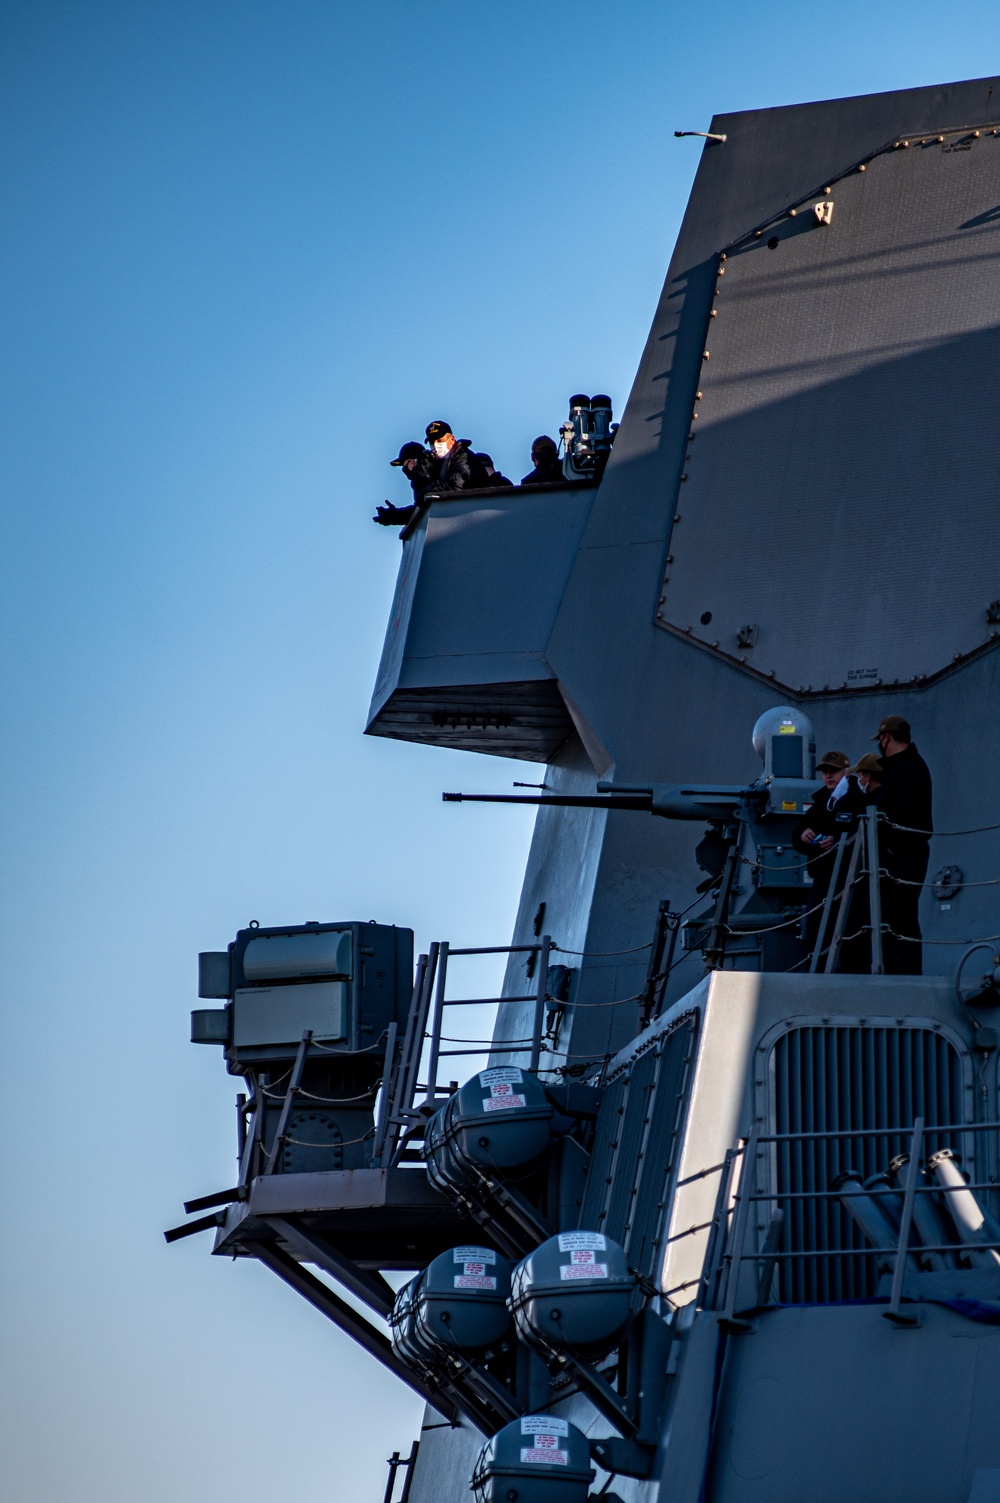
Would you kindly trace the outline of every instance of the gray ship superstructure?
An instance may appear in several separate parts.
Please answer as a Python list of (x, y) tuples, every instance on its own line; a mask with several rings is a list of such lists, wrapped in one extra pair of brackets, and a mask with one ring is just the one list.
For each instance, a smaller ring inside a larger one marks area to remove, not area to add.
[[(582, 1503), (591, 1491), (643, 1503), (996, 1503), (1000, 1498), (1000, 954), (1000, 641), (1000, 422), (1000, 79), (715, 117), (644, 354), (607, 463), (610, 411), (574, 398), (563, 484), (426, 496), (402, 534), (402, 559), (368, 733), (544, 763), (544, 789), (522, 796), (540, 804), (514, 936), (495, 945), (507, 966), (491, 1053), (469, 1080), (450, 1025), (467, 947), (442, 940), (414, 960), (406, 921), (251, 928), (203, 960), (193, 1039), (222, 1045), (230, 1073), (243, 1077), (237, 1183), (187, 1205), (196, 1218), (169, 1235), (213, 1228), (216, 1253), (258, 1258), (428, 1401), (420, 1445), (392, 1466), (386, 1500), (489, 1503)], [(905, 715), (934, 774), (935, 837), (921, 906), (923, 975), (887, 975), (877, 813), (844, 832), (827, 901), (814, 905), (808, 869), (790, 838), (815, 789), (816, 747), (861, 752), (885, 714)], [(844, 972), (845, 946), (865, 934), (867, 973)], [(443, 807), (441, 835), (477, 811)], [(398, 1294), (384, 1275), (412, 1274)]]

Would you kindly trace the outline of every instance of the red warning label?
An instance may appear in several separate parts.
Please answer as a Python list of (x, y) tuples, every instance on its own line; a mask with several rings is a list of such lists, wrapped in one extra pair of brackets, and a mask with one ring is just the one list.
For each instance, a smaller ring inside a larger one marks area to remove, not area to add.
[(523, 1108), (526, 1104), (525, 1096), (515, 1093), (512, 1083), (506, 1081), (491, 1084), (489, 1097), (484, 1098), (484, 1110), (488, 1112), (498, 1110), (514, 1108)]

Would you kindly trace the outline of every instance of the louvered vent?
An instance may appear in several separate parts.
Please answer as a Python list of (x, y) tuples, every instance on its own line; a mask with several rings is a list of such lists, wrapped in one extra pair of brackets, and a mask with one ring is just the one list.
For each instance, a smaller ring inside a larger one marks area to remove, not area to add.
[(648, 1277), (653, 1271), (662, 1234), (663, 1214), (678, 1147), (697, 1028), (696, 1014), (681, 1019), (670, 1031), (655, 1037), (609, 1080), (601, 1105), (579, 1225), (602, 1232), (624, 1245), (630, 1266)]
[[(893, 1156), (908, 1150), (906, 1135), (886, 1129), (910, 1127), (919, 1115), (929, 1124), (955, 1124), (967, 1121), (962, 1061), (956, 1048), (934, 1028), (918, 1026), (868, 1026), (861, 1024), (793, 1027), (777, 1040), (770, 1053), (770, 1132), (781, 1134), (870, 1130), (870, 1137), (810, 1139), (771, 1145), (771, 1182), (780, 1197), (828, 1190), (837, 1174), (852, 1168), (866, 1177), (885, 1170)], [(781, 1303), (816, 1303), (872, 1297), (877, 1283), (876, 1259), (863, 1253), (864, 1239), (838, 1201), (788, 1198), (779, 1201), (785, 1212), (782, 1250), (806, 1253), (829, 1249), (842, 1249), (842, 1257), (805, 1257), (780, 1260), (778, 1286)], [(943, 1146), (957, 1146), (954, 1133), (940, 1137), (932, 1132), (924, 1139), (926, 1156)]]

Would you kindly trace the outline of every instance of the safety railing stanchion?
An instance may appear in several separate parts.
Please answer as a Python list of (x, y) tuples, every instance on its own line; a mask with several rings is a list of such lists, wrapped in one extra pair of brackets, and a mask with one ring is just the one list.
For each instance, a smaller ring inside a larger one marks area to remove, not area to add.
[(402, 1464), (399, 1451), (394, 1451), (387, 1461), (387, 1465), (389, 1469), (385, 1491), (383, 1497), (383, 1503), (391, 1503), (393, 1494), (396, 1474), (396, 1469)]
[(412, 1109), (420, 1060), (423, 1048), (431, 990), (436, 972), (440, 946), (438, 942), (432, 942), (422, 975), (419, 989), (415, 991), (413, 1008), (411, 1014), (412, 1032), (409, 1021), (407, 1026), (408, 1046), (400, 1067), (399, 1082), (393, 1114), (401, 1118)]
[(730, 1242), (724, 1309), (720, 1319), (724, 1322), (732, 1322), (735, 1316), (741, 1266), (743, 1259), (743, 1248), (756, 1168), (756, 1159), (758, 1132), (754, 1127), (746, 1144), (736, 1197), (737, 1202)]
[(413, 989), (404, 1032), (398, 1073), (395, 1080), (391, 1105), (390, 1122), (394, 1121), (402, 1108), (407, 1074), (410, 1059), (413, 1051), (414, 1039), (421, 1002), (423, 996), (425, 975), (428, 965), (428, 956), (422, 953), (418, 958)]
[(430, 1043), (425, 1103), (433, 1104), (436, 1097), (436, 1085), (445, 998), (449, 949), (449, 945), (446, 941), (441, 943), (439, 948), (437, 981), (434, 1000), (434, 1008), (430, 1034)]
[(408, 1503), (414, 1474), (416, 1458), (419, 1448), (419, 1441), (413, 1440), (409, 1457), (402, 1463), (406, 1473), (402, 1492), (398, 1503)]
[(871, 974), (884, 974), (882, 946), (882, 929), (879, 850), (878, 839), (878, 809), (872, 805), (866, 813), (866, 829), (869, 884), (869, 908), (871, 931)]
[(823, 972), (829, 974), (833, 972), (839, 959), (840, 950), (850, 910), (861, 850), (862, 838), (862, 831), (860, 827), (853, 837), (853, 846), (833, 936), (831, 940)]
[(717, 1302), (722, 1253), (724, 1249), (726, 1222), (735, 1162), (737, 1158), (737, 1150), (728, 1149), (720, 1169), (720, 1180), (697, 1298), (698, 1303), (707, 1308), (714, 1308)]
[(737, 827), (730, 825), (724, 829), (724, 838), (728, 837), (729, 845), (707, 942), (704, 952), (707, 969), (721, 969), (725, 955), (730, 902), (741, 857), (741, 841)]
[(286, 1093), (282, 1104), (273, 1145), (263, 1171), (264, 1176), (273, 1174), (282, 1145), (287, 1134), (288, 1123), (294, 1102), (294, 1098), (300, 1086), (308, 1051), (313, 1035), (311, 1030), (305, 1030), (302, 1035)]
[(550, 935), (543, 935), (541, 939), (538, 955), (537, 976), (537, 985), (534, 1010), (529, 1071), (537, 1071), (540, 1062), (541, 1040), (547, 991), (547, 977), (552, 941)]
[(817, 972), (824, 945), (830, 915), (834, 902), (845, 850), (848, 838), (847, 832), (842, 832), (838, 840), (833, 869), (820, 916), (816, 940), (809, 966), (809, 975)]
[(256, 1160), (258, 1156), (258, 1148), (262, 1140), (263, 1126), (262, 1087), (258, 1081), (249, 1105), (252, 1111), (253, 1120), (249, 1130), (245, 1136), (238, 1183), (241, 1188), (245, 1188), (255, 1176)]
[(387, 1028), (385, 1062), (380, 1088), (379, 1105), (373, 1145), (372, 1167), (380, 1167), (383, 1147), (389, 1120), (390, 1106), (394, 1075), (397, 1029), (397, 1022), (392, 1019)]
[(924, 1117), (918, 1117), (915, 1122), (910, 1145), (910, 1154), (907, 1166), (904, 1194), (891, 1290), (889, 1310), (884, 1313), (887, 1318), (899, 1324), (914, 1325), (918, 1323), (915, 1317), (903, 1316), (900, 1312), (904, 1283), (914, 1200), (916, 1191), (924, 1127)]

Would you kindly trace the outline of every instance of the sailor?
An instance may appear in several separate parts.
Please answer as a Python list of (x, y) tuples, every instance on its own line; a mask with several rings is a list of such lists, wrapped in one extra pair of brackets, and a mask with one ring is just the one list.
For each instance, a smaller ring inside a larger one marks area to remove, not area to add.
[(919, 902), (929, 863), (929, 844), (932, 831), (932, 783), (930, 771), (912, 740), (908, 720), (897, 714), (883, 718), (873, 739), (878, 741), (882, 753), (883, 785), (878, 800), (880, 818), (880, 860), (887, 877), (883, 884), (883, 920), (887, 929), (884, 945), (885, 970), (893, 974), (922, 974), (922, 955)]
[(435, 420), (429, 424), (426, 430), (426, 437), (440, 466), (435, 488), (444, 491), (452, 491), (486, 487), (492, 484), (484, 464), (477, 454), (472, 452), (469, 441), (456, 439), (450, 425), (443, 420)]
[(525, 486), (564, 481), (564, 476), (561, 463), (558, 457), (558, 446), (550, 436), (542, 434), (535, 439), (531, 448), (532, 471), (521, 480), (521, 485)]
[(512, 487), (513, 483), (510, 479), (495, 468), (491, 455), (481, 451), (474, 456), (482, 463), (488, 477), (487, 483), (488, 487)]
[(840, 833), (853, 833), (864, 801), (859, 789), (849, 778), (850, 758), (842, 751), (829, 751), (818, 762), (815, 769), (822, 777), (824, 786), (817, 791), (806, 813), (793, 830), (792, 843), (795, 849), (809, 857), (807, 868), (813, 884), (807, 926), (807, 941), (810, 951), (815, 946), (821, 918), (820, 906), (827, 895), (835, 864), (835, 846)]
[(377, 508), (373, 520), (382, 525), (389, 526), (396, 525), (403, 526), (410, 521), (423, 494), (434, 485), (437, 479), (438, 464), (433, 454), (415, 440), (403, 444), (397, 457), (390, 462), (391, 466), (401, 468), (408, 479), (413, 493), (413, 504), (402, 508), (387, 502)]
[(884, 764), (881, 758), (871, 752), (861, 757), (858, 762), (850, 771), (857, 780), (858, 786), (865, 797), (866, 804), (877, 803), (881, 794), (884, 777)]

